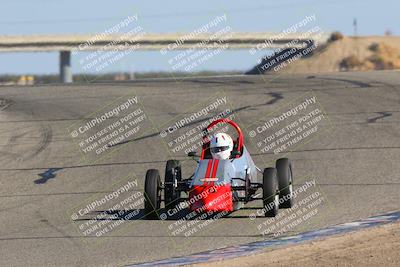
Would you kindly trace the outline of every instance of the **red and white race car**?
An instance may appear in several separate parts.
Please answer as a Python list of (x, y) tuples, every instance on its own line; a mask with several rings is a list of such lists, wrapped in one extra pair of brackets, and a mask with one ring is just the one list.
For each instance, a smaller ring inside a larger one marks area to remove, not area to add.
[[(293, 178), (291, 162), (286, 158), (277, 159), (275, 167), (266, 168), (262, 170), (256, 166), (244, 144), (243, 134), (239, 126), (230, 119), (219, 119), (210, 123), (204, 131), (202, 151), (199, 157), (194, 151), (187, 154), (198, 161), (197, 168), (189, 178), (182, 179), (181, 163), (177, 160), (168, 160), (166, 164), (164, 183), (161, 182), (159, 171), (155, 169), (149, 169), (146, 174), (144, 191), (145, 197), (145, 213), (147, 219), (158, 219), (161, 212), (161, 202), (164, 201), (166, 209), (170, 209), (179, 204), (182, 208), (181, 202), (184, 202), (190, 211), (205, 212), (231, 212), (239, 209), (249, 202), (255, 200), (262, 200), (265, 216), (272, 217), (277, 214), (279, 208), (291, 208), (293, 204)], [(233, 142), (233, 147), (229, 158), (223, 160), (219, 159), (213, 159), (210, 149), (210, 129), (219, 124), (228, 124), (236, 130), (237, 137)], [(188, 197), (181, 197), (182, 192), (187, 193)], [(257, 193), (258, 189), (262, 189), (262, 193)]]

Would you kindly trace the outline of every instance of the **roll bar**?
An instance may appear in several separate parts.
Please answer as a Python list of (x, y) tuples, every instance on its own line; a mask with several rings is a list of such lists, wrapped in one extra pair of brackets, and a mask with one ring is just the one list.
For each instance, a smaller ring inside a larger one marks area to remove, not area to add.
[[(243, 134), (240, 128), (236, 123), (231, 120), (227, 118), (221, 118), (210, 123), (205, 129), (205, 134), (203, 137), (204, 144), (207, 144), (205, 143), (209, 142), (208, 136), (208, 132), (211, 128), (220, 123), (225, 123), (229, 124), (233, 127), (234, 127), (237, 132), (238, 136), (237, 143), (237, 151), (239, 155), (235, 156), (238, 157), (240, 157), (243, 147)], [(205, 147), (203, 145), (202, 159), (204, 154), (204, 149)]]

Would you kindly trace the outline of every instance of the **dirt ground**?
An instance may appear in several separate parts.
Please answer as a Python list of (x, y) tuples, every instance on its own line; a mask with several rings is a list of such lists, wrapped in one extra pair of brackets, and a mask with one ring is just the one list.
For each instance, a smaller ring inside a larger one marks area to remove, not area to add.
[(345, 58), (353, 55), (361, 61), (366, 60), (374, 54), (369, 48), (372, 44), (376, 43), (384, 46), (390, 48), (391, 52), (390, 58), (396, 62), (400, 60), (400, 37), (396, 36), (369, 36), (367, 37), (344, 37), (342, 40), (336, 41), (329, 45), (324, 51), (320, 51), (310, 57), (301, 59), (294, 62), (281, 71), (285, 73), (320, 73), (340, 71), (339, 63)]
[(316, 241), (309, 242), (299, 245), (293, 245), (273, 250), (269, 250), (260, 254), (229, 260), (205, 264), (200, 264), (195, 266), (209, 267), (222, 266), (272, 266), (339, 266), (375, 266), (382, 265), (386, 267), (391, 266), (400, 266), (400, 223), (395, 223), (338, 236)]

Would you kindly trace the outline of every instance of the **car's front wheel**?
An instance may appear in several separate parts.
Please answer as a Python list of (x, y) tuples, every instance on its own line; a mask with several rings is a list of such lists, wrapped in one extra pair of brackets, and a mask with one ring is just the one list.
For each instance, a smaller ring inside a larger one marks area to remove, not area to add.
[(158, 219), (157, 211), (160, 209), (161, 197), (161, 182), (160, 178), (159, 171), (155, 169), (150, 169), (146, 172), (145, 185), (145, 196), (144, 203), (145, 211), (145, 215), (147, 219)]
[(166, 164), (165, 173), (164, 194), (165, 204), (166, 208), (170, 208), (178, 204), (179, 200), (181, 196), (181, 193), (178, 188), (178, 184), (182, 179), (181, 163), (177, 160), (168, 160)]

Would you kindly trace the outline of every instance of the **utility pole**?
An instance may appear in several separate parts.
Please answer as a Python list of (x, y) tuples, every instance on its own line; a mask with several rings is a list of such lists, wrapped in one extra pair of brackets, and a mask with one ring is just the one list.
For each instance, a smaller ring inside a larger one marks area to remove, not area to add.
[(353, 23), (354, 32), (354, 36), (357, 37), (357, 18), (354, 18)]

